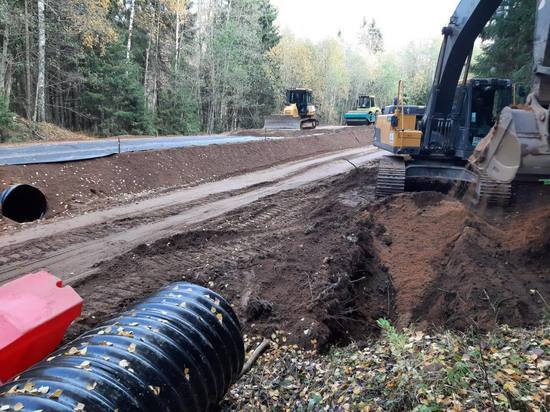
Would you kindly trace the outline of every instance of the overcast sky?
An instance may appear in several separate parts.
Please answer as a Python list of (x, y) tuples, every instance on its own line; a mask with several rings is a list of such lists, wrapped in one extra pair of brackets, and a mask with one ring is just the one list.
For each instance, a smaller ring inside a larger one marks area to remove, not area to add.
[(288, 29), (299, 37), (317, 41), (336, 35), (341, 30), (345, 40), (351, 44), (356, 43), (357, 34), (363, 18), (369, 19), (374, 18), (383, 32), (386, 48), (394, 47), (398, 48), (412, 40), (434, 39), (440, 36), (441, 28), (446, 25), (460, 0), (390, 0), (386, 1), (376, 0), (270, 0), (279, 10), (278, 26), (283, 30)]

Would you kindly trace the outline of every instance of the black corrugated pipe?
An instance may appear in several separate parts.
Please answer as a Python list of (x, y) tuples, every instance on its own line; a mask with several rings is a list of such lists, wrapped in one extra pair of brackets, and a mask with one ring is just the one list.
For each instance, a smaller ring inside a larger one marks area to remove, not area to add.
[(230, 306), (222, 297), (207, 289), (187, 283), (176, 283), (162, 290), (133, 307), (123, 314), (86, 333), (54, 353), (51, 357), (29, 369), (14, 380), (0, 387), (0, 410), (9, 406), (10, 410), (79, 411), (205, 411), (213, 408), (221, 401), (232, 383), (239, 377), (244, 361), (244, 345), (239, 321)]
[(29, 222), (42, 218), (45, 214), (47, 210), (47, 201), (45, 196), (40, 190), (33, 186), (26, 184), (15, 184), (0, 192), (0, 203), (2, 215), (10, 219), (20, 223)]

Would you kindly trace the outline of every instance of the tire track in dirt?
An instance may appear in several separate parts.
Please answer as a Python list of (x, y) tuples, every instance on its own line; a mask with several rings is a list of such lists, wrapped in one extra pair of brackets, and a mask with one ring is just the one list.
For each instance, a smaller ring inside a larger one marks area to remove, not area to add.
[[(233, 196), (213, 201), (206, 201), (181, 213), (166, 213), (161, 206), (157, 208), (159, 219), (152, 222), (131, 223), (132, 216), (124, 216), (130, 219), (129, 226), (119, 230), (111, 223), (103, 227), (93, 224), (86, 226), (83, 222), (90, 221), (94, 224), (94, 219), (109, 217), (109, 213), (102, 212), (86, 221), (86, 216), (70, 219), (74, 222), (58, 222), (51, 224), (42, 232), (61, 238), (50, 245), (44, 244), (44, 238), (40, 237), (41, 227), (33, 228), (29, 231), (16, 233), (11, 239), (0, 239), (0, 243), (9, 246), (16, 239), (20, 240), (18, 245), (12, 249), (12, 263), (2, 264), (0, 271), (0, 283), (23, 274), (45, 268), (67, 281), (74, 281), (92, 274), (99, 263), (112, 258), (141, 244), (172, 236), (190, 225), (218, 216), (275, 193), (295, 188), (311, 182), (348, 171), (353, 167), (341, 158), (351, 158), (355, 164), (363, 164), (380, 156), (381, 152), (371, 149), (354, 149), (326, 156), (293, 163), (286, 168), (276, 168), (269, 174), (282, 177), (271, 184), (263, 185)], [(168, 212), (174, 207), (180, 207), (175, 201), (173, 194), (168, 194)], [(258, 175), (262, 178), (252, 183), (265, 183), (266, 171), (260, 171)], [(114, 210), (114, 215), (125, 215), (119, 210)], [(251, 184), (250, 176), (246, 176), (245, 181)], [(69, 233), (72, 226), (76, 229), (76, 233)], [(130, 205), (130, 209), (136, 209), (136, 205)], [(141, 213), (137, 218), (143, 218), (143, 209)], [(43, 246), (37, 246), (31, 241), (37, 242)], [(242, 175), (236, 179), (244, 181)], [(146, 209), (145, 215), (150, 211)]]
[[(224, 282), (242, 285), (239, 311), (245, 311), (249, 298), (257, 293), (258, 280), (254, 271), (245, 269), (257, 256), (269, 256), (278, 246), (273, 235), (283, 238), (305, 222), (304, 207), (308, 207), (316, 194), (324, 194), (330, 190), (331, 182), (312, 183), (312, 189), (300, 188), (271, 195), (244, 207), (212, 219), (202, 224), (191, 226), (185, 231), (152, 243), (143, 244), (125, 254), (99, 265), (97, 272), (92, 276), (72, 284), (90, 305), (86, 305), (83, 316), (71, 329), (67, 339), (74, 337), (91, 327), (114, 311), (119, 310), (140, 297), (152, 292), (165, 283), (182, 279), (208, 285), (211, 279), (207, 272), (223, 271)], [(221, 290), (228, 286), (221, 284)], [(242, 278), (233, 273), (242, 274)]]

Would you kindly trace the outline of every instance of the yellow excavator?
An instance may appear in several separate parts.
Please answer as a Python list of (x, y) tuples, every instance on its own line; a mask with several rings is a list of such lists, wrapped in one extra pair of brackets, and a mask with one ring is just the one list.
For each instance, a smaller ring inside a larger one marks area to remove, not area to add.
[[(549, 39), (550, 1), (538, 0), (536, 31), (534, 48), (536, 64), (533, 90), (524, 108), (512, 108), (513, 83), (505, 79), (467, 79), (474, 42), (503, 0), (461, 0), (448, 25), (443, 30), (444, 37), (436, 69), (431, 93), (426, 106), (412, 106), (403, 104), (401, 85), (399, 104), (385, 107), (382, 115), (376, 118), (375, 145), (393, 153), (380, 161), (376, 190), (377, 196), (385, 196), (404, 191), (408, 184), (420, 181), (426, 182), (461, 183), (475, 188), (476, 201), (507, 203), (512, 197), (511, 182), (518, 177), (542, 178), (550, 176), (550, 151), (548, 146), (550, 90), (550, 52)], [(460, 81), (462, 72), (465, 80)]]
[(264, 129), (315, 129), (319, 123), (317, 116), (317, 109), (313, 102), (313, 95), (312, 90), (303, 88), (286, 89), (286, 97), (285, 106), (282, 114), (268, 116), (264, 120)]

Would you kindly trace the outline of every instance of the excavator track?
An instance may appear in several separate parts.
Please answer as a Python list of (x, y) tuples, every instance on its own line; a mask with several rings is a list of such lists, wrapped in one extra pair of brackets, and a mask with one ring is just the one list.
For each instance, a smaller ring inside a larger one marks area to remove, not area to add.
[(375, 193), (376, 197), (384, 197), (403, 192), (405, 191), (406, 169), (405, 162), (401, 157), (393, 156), (385, 156), (380, 160), (377, 177)]
[(499, 182), (491, 178), (486, 173), (480, 172), (479, 181), (476, 189), (477, 203), (497, 204), (506, 205), (510, 204), (512, 197), (512, 187), (511, 183), (505, 183)]

